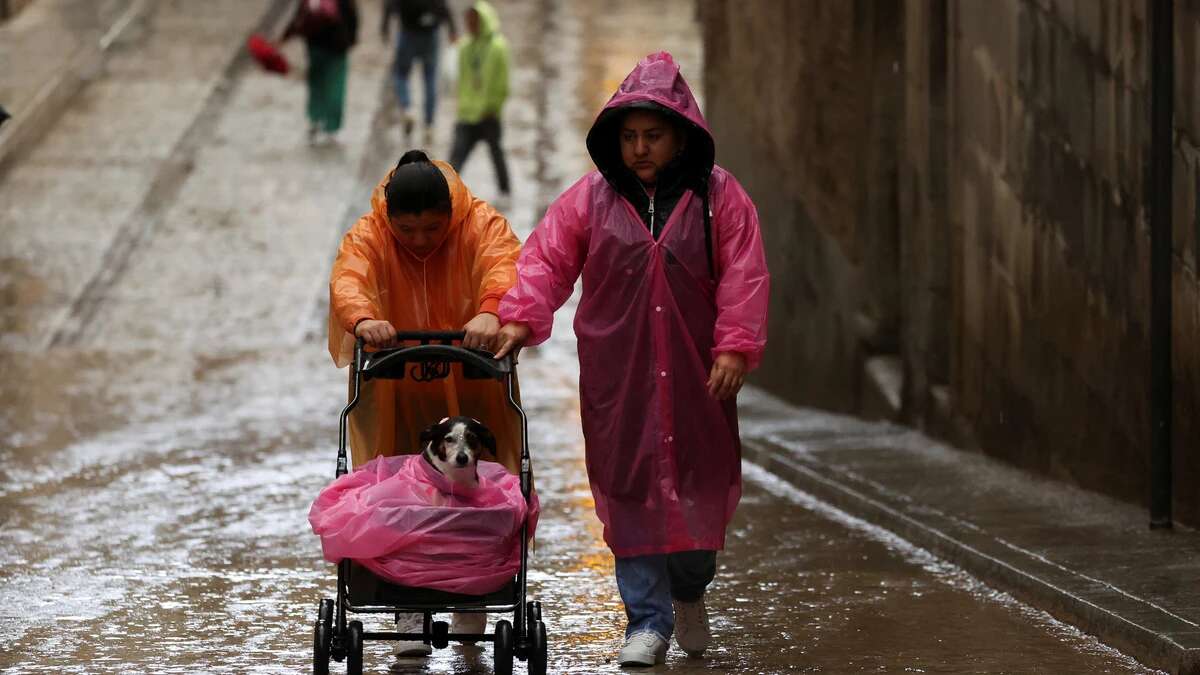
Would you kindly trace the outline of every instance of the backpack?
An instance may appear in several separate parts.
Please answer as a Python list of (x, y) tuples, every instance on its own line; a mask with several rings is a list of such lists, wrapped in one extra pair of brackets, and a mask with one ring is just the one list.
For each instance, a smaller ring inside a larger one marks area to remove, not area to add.
[(341, 18), (338, 4), (338, 0), (301, 0), (295, 20), (295, 32), (304, 36), (313, 36), (329, 26), (338, 24)]

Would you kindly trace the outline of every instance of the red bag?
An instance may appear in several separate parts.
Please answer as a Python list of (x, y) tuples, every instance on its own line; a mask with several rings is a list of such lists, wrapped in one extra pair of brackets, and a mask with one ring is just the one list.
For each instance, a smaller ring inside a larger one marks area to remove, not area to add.
[(247, 48), (251, 55), (265, 71), (286, 75), (291, 68), (286, 58), (275, 45), (260, 34), (255, 33), (247, 40)]

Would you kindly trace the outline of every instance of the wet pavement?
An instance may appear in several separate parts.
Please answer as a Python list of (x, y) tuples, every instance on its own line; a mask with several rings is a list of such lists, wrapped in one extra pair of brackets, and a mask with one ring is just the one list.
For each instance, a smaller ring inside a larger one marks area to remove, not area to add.
[(739, 399), (746, 458), (795, 486), (928, 549), (1005, 590), (1153, 666), (1184, 674), (1200, 672), (1200, 591), (1194, 582), (1200, 575), (1200, 532), (1178, 524), (1173, 530), (1149, 529), (1147, 509), (1051, 479), (1032, 475), (985, 455), (949, 448), (913, 430), (886, 423), (865, 421), (792, 406), (753, 388)]
[(148, 0), (96, 0), (89, 2), (74, 0), (41, 0), (35, 5), (30, 3), (6, 21), (0, 21), (0, 64), (6, 66), (0, 76), (0, 102), (12, 116), (0, 137), (0, 169), (16, 160), (21, 150), (33, 143), (56, 118), (66, 102), (102, 70), (106, 54), (120, 41), (126, 30), (143, 16), (148, 7)]
[[(324, 347), (324, 287), (338, 236), (363, 209), (370, 189), (402, 149), (384, 78), (391, 54), (375, 33), (378, 1), (360, 1), (366, 21), (352, 64), (347, 124), (337, 145), (311, 148), (304, 141), (302, 80), (270, 76), (228, 60), (271, 3), (216, 2), (199, 25), (185, 3), (163, 2), (27, 158), (0, 178), (3, 335), (0, 350), (0, 667), (5, 673), (297, 673), (311, 667), (311, 626), (318, 599), (333, 591), (333, 575), (305, 521), (310, 500), (331, 477), (346, 373), (332, 368)], [(1126, 656), (989, 588), (932, 555), (827, 505), (748, 462), (746, 487), (709, 601), (717, 642), (705, 660), (689, 660), (675, 648), (658, 672), (696, 673), (865, 672), (1029, 673), (1147, 672)], [(513, 98), (506, 111), (506, 138), (515, 185), (509, 217), (523, 236), (549, 201), (589, 167), (581, 142), (593, 114), (640, 56), (665, 47), (674, 53), (698, 92), (701, 54), (690, 1), (661, 2), (662, 18), (644, 2), (514, 2), (497, 2), (514, 53)], [(623, 628), (621, 606), (586, 481), (578, 420), (577, 371), (568, 309), (556, 315), (556, 340), (522, 355), (521, 371), (543, 513), (531, 562), (530, 593), (544, 604), (553, 673), (619, 672), (613, 660)], [(491, 669), (490, 650), (452, 647), (427, 660), (396, 662), (382, 643), (367, 643), (367, 672), (486, 673)], [(485, 199), (497, 195), (487, 154), (477, 148), (463, 177)], [(453, 101), (444, 98), (433, 150), (447, 150)], [(302, 64), (300, 45), (290, 44), (287, 55)]]

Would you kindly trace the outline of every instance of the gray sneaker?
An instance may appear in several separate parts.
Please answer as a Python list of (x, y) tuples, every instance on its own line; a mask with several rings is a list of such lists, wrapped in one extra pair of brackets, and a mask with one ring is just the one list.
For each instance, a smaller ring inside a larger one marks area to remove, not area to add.
[[(432, 652), (431, 645), (419, 640), (398, 640), (394, 645), (393, 652), (396, 657), (422, 657), (429, 656)], [(396, 623), (396, 631), (403, 633), (421, 633), (424, 628), (424, 619), (422, 614), (414, 613), (403, 613), (398, 615)]]
[[(483, 634), (487, 633), (487, 623), (488, 615), (484, 613), (454, 613), (452, 616), (452, 622), (450, 628), (450, 633)], [(464, 644), (474, 644), (476, 641), (464, 641)]]
[(649, 667), (658, 664), (664, 663), (668, 643), (653, 631), (640, 631), (628, 637), (618, 655), (619, 665), (624, 666)]
[(672, 601), (675, 618), (675, 625), (674, 634), (677, 644), (691, 657), (696, 658), (701, 657), (711, 641), (711, 635), (706, 607), (703, 598), (693, 602)]

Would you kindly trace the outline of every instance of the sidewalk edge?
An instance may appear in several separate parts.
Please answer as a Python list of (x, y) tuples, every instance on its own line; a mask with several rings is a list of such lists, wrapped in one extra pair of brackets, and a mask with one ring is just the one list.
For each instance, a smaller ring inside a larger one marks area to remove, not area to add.
[(798, 458), (767, 440), (746, 437), (743, 441), (743, 459), (758, 465), (772, 474), (852, 515), (885, 529), (956, 564), (986, 583), (1011, 594), (1018, 599), (1090, 634), (1148, 666), (1180, 675), (1200, 675), (1200, 649), (1186, 646), (1163, 634), (1054, 584), (1034, 565), (1017, 554), (1010, 556), (988, 554), (949, 528), (933, 522), (934, 518), (919, 519), (907, 508), (870, 486), (840, 474), (834, 469)]

